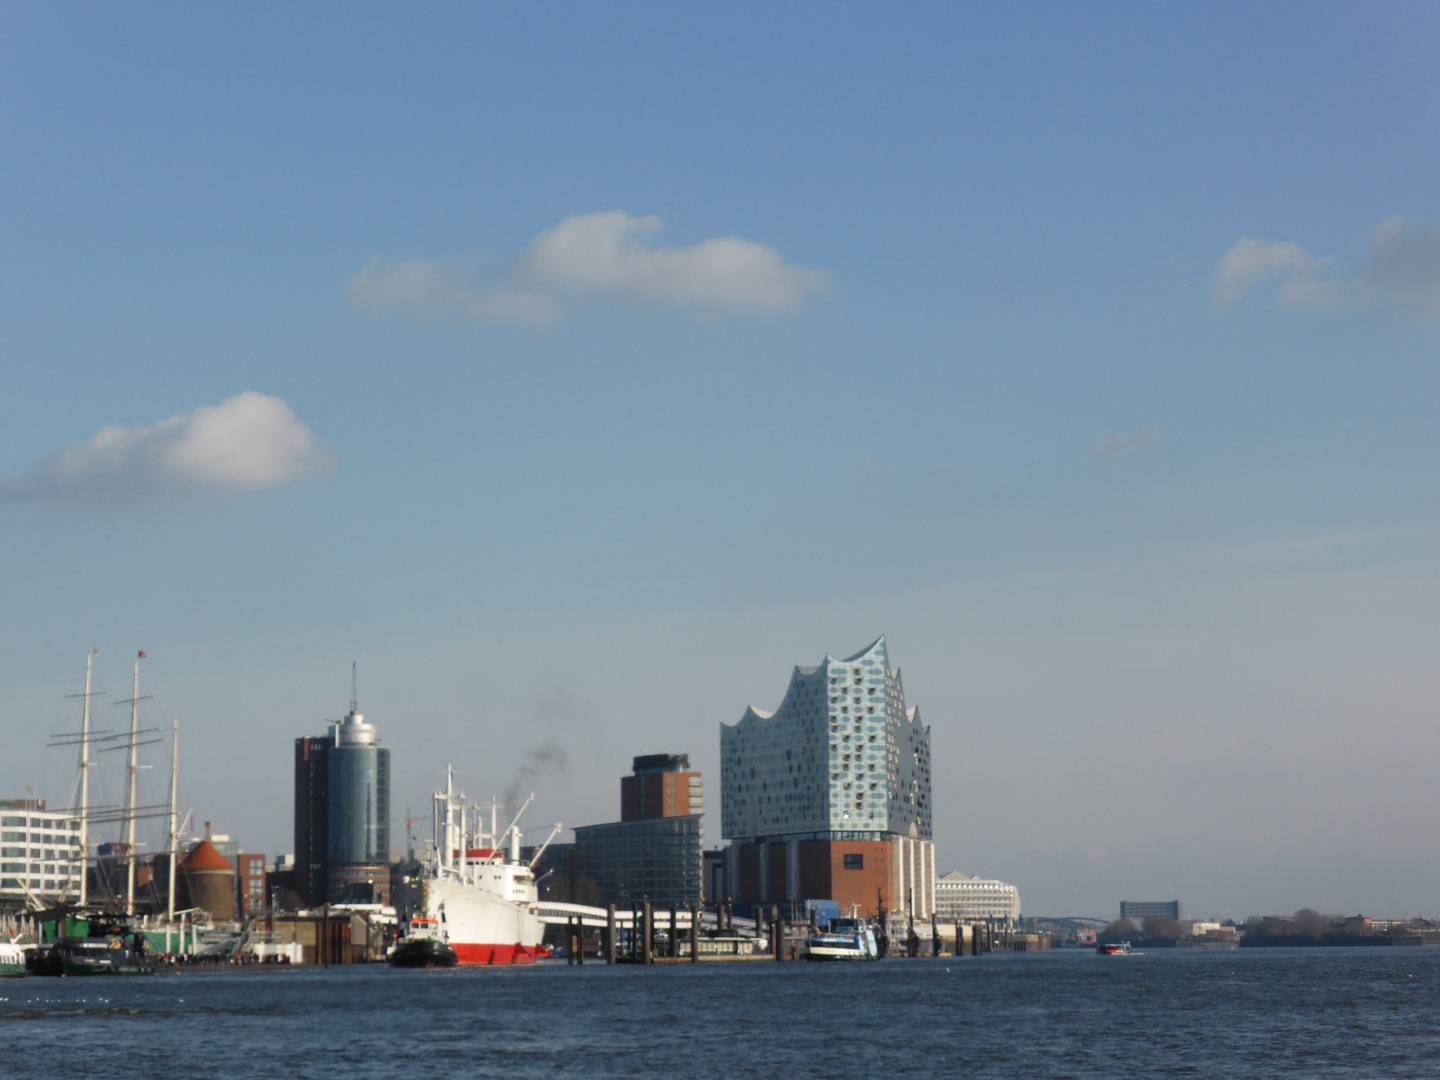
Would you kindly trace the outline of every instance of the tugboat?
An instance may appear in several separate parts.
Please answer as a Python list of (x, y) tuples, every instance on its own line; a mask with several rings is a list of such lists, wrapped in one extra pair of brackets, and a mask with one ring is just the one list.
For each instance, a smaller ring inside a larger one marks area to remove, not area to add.
[(459, 959), (455, 950), (444, 940), (436, 919), (418, 916), (409, 920), (405, 935), (390, 952), (387, 961), (394, 968), (422, 968), (429, 967), (448, 968), (457, 966)]

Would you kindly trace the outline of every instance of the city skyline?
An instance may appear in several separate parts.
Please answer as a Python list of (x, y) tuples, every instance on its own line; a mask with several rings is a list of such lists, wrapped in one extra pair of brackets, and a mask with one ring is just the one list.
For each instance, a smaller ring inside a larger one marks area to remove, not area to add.
[(393, 755), (391, 818), (421, 817), (449, 761), (475, 796), (536, 791), (535, 824), (606, 822), (615, 778), (641, 753), (684, 752), (705, 776), (706, 846), (720, 841), (718, 725), (782, 699), (791, 664), (886, 637), (932, 732), (936, 867), (1016, 883), (1030, 913), (1107, 913), (1120, 896), (1181, 897), (1196, 915), (1320, 910), (1439, 915), (1440, 865), (1418, 827), (1440, 813), (1437, 441), (1440, 311), (1439, 15), (1416, 4), (998, 9), (669, 5), (196, 10), (14, 4), (4, 14), (0, 316), (0, 797), (68, 799), (75, 763), (47, 737), (74, 728), (87, 647), (107, 727), (141, 648), (145, 723), (180, 721), (182, 801), (254, 849), (289, 850), (293, 741), (343, 716), (353, 660), (362, 703)]

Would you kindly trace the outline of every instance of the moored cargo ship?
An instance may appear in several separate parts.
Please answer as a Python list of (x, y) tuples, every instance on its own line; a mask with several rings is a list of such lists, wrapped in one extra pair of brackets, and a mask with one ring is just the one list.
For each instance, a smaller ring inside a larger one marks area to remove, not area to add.
[[(435, 794), (435, 834), (438, 839), (428, 874), (421, 880), (420, 901), (410, 923), (452, 949), (460, 966), (529, 964), (548, 954), (541, 945), (544, 926), (539, 916), (538, 891), (532, 868), (539, 854), (528, 864), (520, 859), (519, 813), (501, 836), (510, 841), (507, 855), (503, 841), (497, 843), (493, 803), (488, 836), (479, 830), (478, 814), (466, 808), (464, 798), (455, 794), (452, 774), (447, 774), (447, 790)], [(412, 933), (396, 949), (404, 948)]]

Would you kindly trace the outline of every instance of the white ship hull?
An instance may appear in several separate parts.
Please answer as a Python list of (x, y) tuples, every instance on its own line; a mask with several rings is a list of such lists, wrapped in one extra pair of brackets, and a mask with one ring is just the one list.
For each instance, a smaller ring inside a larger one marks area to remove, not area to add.
[(440, 938), (453, 948), (461, 965), (521, 964), (533, 962), (544, 954), (541, 945), (543, 929), (536, 903), (506, 899), (486, 890), (452, 878), (426, 880), (424, 887), (425, 916), (437, 920)]

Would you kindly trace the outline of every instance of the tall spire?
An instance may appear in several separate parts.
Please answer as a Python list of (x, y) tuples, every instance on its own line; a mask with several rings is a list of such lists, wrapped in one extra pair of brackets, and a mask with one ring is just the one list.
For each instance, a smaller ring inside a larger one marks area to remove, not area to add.
[(358, 712), (358, 699), (356, 687), (356, 662), (352, 659), (352, 692), (350, 704), (350, 712), (353, 714)]

